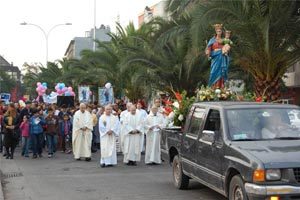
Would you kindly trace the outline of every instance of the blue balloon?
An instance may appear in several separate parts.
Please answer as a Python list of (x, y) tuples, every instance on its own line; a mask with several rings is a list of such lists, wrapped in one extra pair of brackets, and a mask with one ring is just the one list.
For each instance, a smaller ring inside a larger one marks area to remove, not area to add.
[(71, 96), (71, 94), (68, 90), (66, 93), (65, 91), (65, 96)]
[(65, 86), (63, 83), (59, 83), (59, 89), (62, 90)]
[(42, 83), (43, 87), (47, 88), (47, 84), (48, 83), (44, 82)]

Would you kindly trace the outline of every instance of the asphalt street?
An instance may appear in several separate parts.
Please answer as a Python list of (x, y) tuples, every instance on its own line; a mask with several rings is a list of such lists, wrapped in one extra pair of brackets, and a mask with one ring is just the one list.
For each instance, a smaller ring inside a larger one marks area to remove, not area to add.
[(221, 195), (198, 183), (192, 181), (189, 190), (178, 190), (173, 186), (172, 179), (172, 170), (168, 163), (156, 166), (150, 166), (146, 165), (142, 162), (135, 166), (127, 166), (122, 163), (122, 155), (118, 155), (118, 166), (109, 168), (100, 168), (99, 163), (99, 153), (94, 153), (93, 158), (91, 162), (79, 161), (75, 161), (71, 154), (58, 153), (51, 159), (47, 158), (45, 152), (43, 158), (34, 159), (21, 157), (19, 152), (17, 152), (14, 160), (7, 160), (1, 156), (0, 161), (0, 168), (2, 172), (2, 182), (4, 197), (5, 200), (58, 200), (62, 199), (67, 200), (121, 200), (125, 199), (132, 200), (151, 200), (155, 199), (168, 200), (226, 200)]

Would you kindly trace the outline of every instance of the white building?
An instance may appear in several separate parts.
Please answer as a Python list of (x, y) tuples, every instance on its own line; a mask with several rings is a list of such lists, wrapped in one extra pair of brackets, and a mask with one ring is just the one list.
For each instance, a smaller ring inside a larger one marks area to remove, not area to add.
[(139, 13), (138, 19), (138, 23), (140, 27), (143, 23), (148, 23), (149, 21), (155, 17), (161, 17), (165, 19), (168, 19), (168, 13), (166, 11), (167, 0), (163, 0), (150, 7), (146, 6), (144, 10), (140, 15)]
[[(80, 54), (82, 50), (87, 50), (85, 49), (92, 50), (93, 50), (93, 45), (94, 39), (93, 41), (94, 35), (94, 29), (89, 30), (91, 31), (87, 31), (85, 37), (76, 37), (72, 40), (71, 40), (67, 49), (64, 56), (68, 59), (79, 59), (81, 58)], [(110, 27), (108, 26), (101, 25), (98, 29), (97, 27), (95, 32), (96, 34), (96, 40), (98, 40), (102, 42), (109, 42), (111, 39), (109, 35), (108, 35), (110, 32)]]

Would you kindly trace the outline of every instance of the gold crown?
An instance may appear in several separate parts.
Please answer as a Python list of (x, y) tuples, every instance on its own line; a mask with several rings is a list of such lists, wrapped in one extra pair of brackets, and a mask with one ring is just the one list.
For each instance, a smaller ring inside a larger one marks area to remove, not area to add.
[(215, 30), (222, 29), (223, 28), (223, 24), (215, 24), (213, 25), (215, 29)]

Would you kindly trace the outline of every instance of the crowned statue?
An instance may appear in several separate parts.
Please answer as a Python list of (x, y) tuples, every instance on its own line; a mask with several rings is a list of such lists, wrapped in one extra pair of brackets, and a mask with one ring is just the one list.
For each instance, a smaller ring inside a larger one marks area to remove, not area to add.
[(209, 41), (207, 45), (205, 53), (211, 62), (211, 67), (209, 81), (209, 86), (215, 89), (218, 88), (224, 88), (225, 81), (227, 81), (228, 75), (228, 70), (230, 58), (229, 55), (230, 50), (233, 43), (230, 38), (231, 36), (231, 31), (225, 31), (225, 36), (226, 37), (222, 38), (223, 34), (223, 25), (221, 24), (215, 24), (214, 26), (215, 30), (215, 34)]

